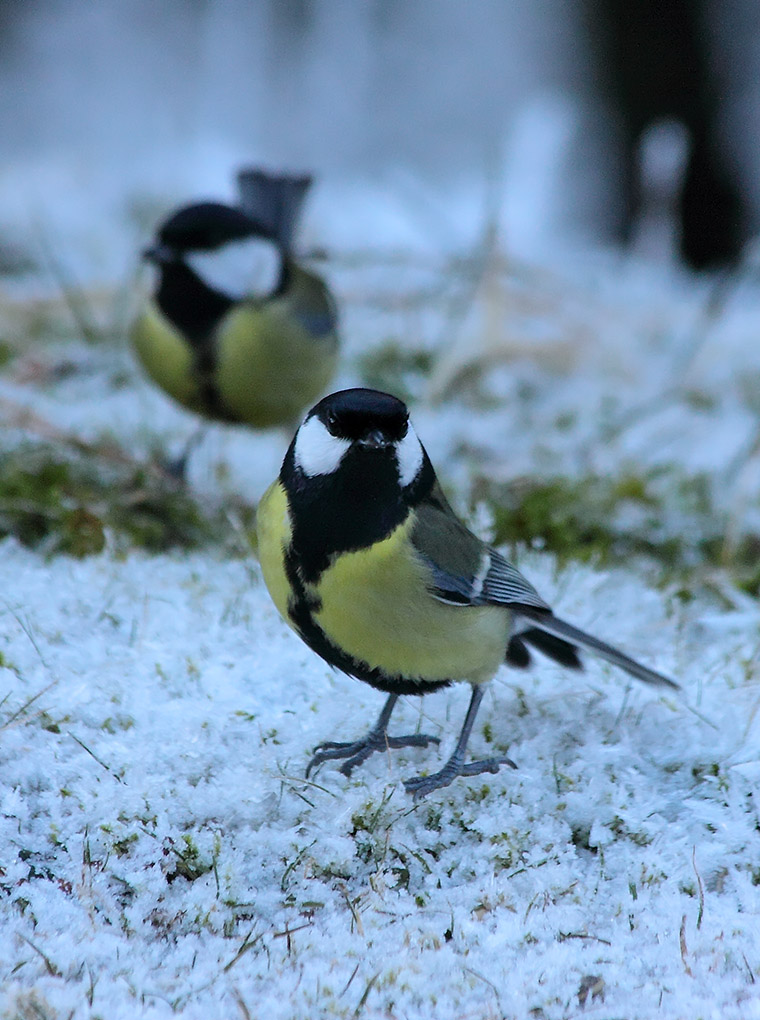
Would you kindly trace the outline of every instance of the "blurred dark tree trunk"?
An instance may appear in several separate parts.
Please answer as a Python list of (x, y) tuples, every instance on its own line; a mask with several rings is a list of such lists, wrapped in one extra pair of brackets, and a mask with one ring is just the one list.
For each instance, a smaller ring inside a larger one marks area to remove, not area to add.
[(604, 98), (612, 107), (622, 131), (622, 213), (618, 237), (628, 241), (642, 203), (638, 170), (638, 148), (643, 130), (660, 118), (673, 118), (683, 123), (689, 134), (689, 153), (678, 206), (682, 258), (697, 270), (735, 261), (748, 234), (747, 209), (717, 132), (720, 90), (710, 57), (706, 17), (707, 0), (584, 0), (587, 27), (597, 65), (595, 74)]

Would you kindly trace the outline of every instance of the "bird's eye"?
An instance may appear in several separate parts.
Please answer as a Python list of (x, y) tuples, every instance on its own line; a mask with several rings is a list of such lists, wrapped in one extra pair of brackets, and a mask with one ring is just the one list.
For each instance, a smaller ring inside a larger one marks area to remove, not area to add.
[(338, 421), (338, 415), (333, 411), (327, 411), (326, 422), (328, 431), (333, 435), (335, 435), (337, 431)]

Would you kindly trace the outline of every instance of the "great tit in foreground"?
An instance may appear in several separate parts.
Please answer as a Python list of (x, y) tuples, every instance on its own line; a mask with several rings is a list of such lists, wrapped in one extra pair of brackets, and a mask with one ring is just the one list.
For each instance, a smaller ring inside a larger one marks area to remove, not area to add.
[(328, 388), (336, 367), (338, 342), (336, 305), (324, 281), (298, 262), (292, 254), (293, 233), (310, 178), (278, 176), (248, 169), (239, 173), (240, 207), (207, 201), (180, 208), (160, 225), (153, 244), (142, 254), (158, 269), (157, 287), (134, 323), (131, 337), (139, 358), (150, 377), (177, 402), (208, 418), (259, 428), (295, 424), (305, 409)]
[(347, 775), (377, 750), (437, 743), (437, 738), (421, 734), (391, 738), (386, 731), (398, 695), (423, 695), (461, 679), (472, 684), (471, 700), (454, 753), (438, 773), (406, 780), (404, 788), (418, 798), (456, 779), (515, 765), (506, 756), (466, 762), (465, 751), (485, 687), (503, 663), (526, 668), (534, 648), (567, 667), (581, 668), (578, 649), (589, 650), (646, 683), (672, 688), (679, 685), (556, 616), (533, 587), (501, 554), (473, 535), (456, 516), (441, 489), (431, 463), (410, 422), (406, 405), (391, 395), (361, 388), (333, 393), (314, 406), (291, 442), (279, 476), (262, 498), (257, 517), (259, 554), (264, 580), (280, 613), (311, 649), (333, 667), (388, 694), (376, 725), (364, 738), (348, 743), (324, 743), (317, 748), (306, 772), (328, 759), (346, 759), (340, 770)]

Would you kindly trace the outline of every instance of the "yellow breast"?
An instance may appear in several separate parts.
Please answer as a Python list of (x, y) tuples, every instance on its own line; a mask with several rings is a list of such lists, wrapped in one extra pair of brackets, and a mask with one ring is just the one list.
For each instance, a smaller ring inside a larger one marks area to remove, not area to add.
[(216, 363), (214, 381), (230, 414), (234, 419), (256, 427), (268, 427), (294, 421), (309, 404), (324, 392), (335, 370), (338, 349), (331, 342), (312, 338), (291, 316), (286, 302), (271, 301), (260, 307), (246, 302), (232, 310), (221, 323), (216, 335)]
[(192, 410), (204, 412), (204, 404), (195, 368), (195, 355), (190, 345), (180, 332), (176, 330), (151, 300), (135, 321), (130, 332), (134, 348), (143, 366), (154, 382), (179, 403)]
[[(151, 378), (176, 401), (194, 411), (259, 428), (266, 428), (294, 422), (305, 408), (325, 391), (335, 370), (337, 359), (337, 338), (315, 339), (293, 319), (285, 301), (272, 301), (259, 306), (252, 302), (244, 302), (232, 308), (217, 325), (213, 335), (213, 371), (208, 380), (199, 372), (196, 353), (188, 341), (161, 312), (151, 300), (132, 326), (132, 340), (136, 353)], [(217, 405), (208, 401), (205, 386), (210, 381), (218, 395)]]
[(277, 479), (267, 489), (257, 508), (256, 523), (259, 559), (265, 583), (272, 599), (283, 618), (292, 626), (288, 613), (288, 601), (290, 590), (285, 568), (285, 552), (290, 542), (291, 531), (286, 493)]
[(429, 572), (408, 541), (411, 518), (383, 541), (367, 549), (341, 555), (321, 576), (315, 588), (323, 607), (315, 613), (315, 619), (328, 638), (350, 655), (389, 675), (430, 681), (450, 679), (461, 679), (480, 682), (490, 679), (503, 661), (511, 623), (509, 612), (493, 606), (461, 607), (444, 604), (433, 597), (429, 590)]
[[(434, 598), (428, 589), (429, 573), (408, 541), (411, 518), (384, 540), (369, 548), (340, 555), (306, 591), (322, 607), (314, 611), (313, 618), (328, 640), (349, 656), (390, 676), (429, 682), (460, 679), (478, 683), (491, 679), (503, 661), (511, 627), (511, 615), (505, 608), (493, 606), (469, 607), (447, 605)], [(278, 480), (264, 494), (257, 513), (257, 529), (262, 573), (272, 599), (286, 621), (292, 625), (288, 611), (291, 592), (283, 561), (292, 536), (286, 494)]]

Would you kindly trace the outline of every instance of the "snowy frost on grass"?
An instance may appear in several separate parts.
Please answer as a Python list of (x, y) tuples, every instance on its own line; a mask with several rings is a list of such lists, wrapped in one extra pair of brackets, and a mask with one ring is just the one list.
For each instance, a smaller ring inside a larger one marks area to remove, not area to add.
[[(760, 1017), (759, 607), (714, 560), (652, 579), (651, 564), (636, 559), (609, 571), (544, 552), (519, 550), (519, 565), (561, 615), (678, 679), (684, 697), (645, 688), (593, 661), (578, 675), (541, 661), (532, 672), (502, 671), (490, 687), (471, 741), (472, 755), (509, 754), (520, 768), (456, 783), (415, 805), (400, 780), (438, 767), (452, 749), (468, 700), (462, 686), (401, 703), (392, 731), (416, 728), (441, 736), (441, 747), (376, 755), (348, 780), (328, 763), (306, 782), (303, 771), (315, 743), (359, 736), (375, 721), (383, 696), (329, 670), (281, 622), (241, 541), (158, 555), (125, 547), (105, 528), (105, 551), (79, 560), (26, 549), (9, 537), (0, 546), (0, 1012), (2, 1020), (264, 1017), (279, 1020), (317, 1016), (432, 1018), (698, 1017), (743, 1020)], [(475, 299), (448, 264), (414, 271), (392, 261), (371, 270), (346, 263), (334, 269), (348, 342), (339, 384), (359, 383), (370, 368), (412, 396), (417, 429), (459, 506), (466, 506), (473, 473), (499, 483), (519, 476), (616, 477), (674, 468), (676, 481), (704, 471), (717, 514), (715, 530), (741, 533), (757, 512), (755, 381), (759, 377), (756, 289), (738, 290), (719, 318), (704, 326), (705, 288), (613, 267), (504, 272), (509, 286)], [(181, 445), (195, 423), (141, 380), (123, 348), (49, 345), (28, 349), (18, 330), (11, 339), (24, 353), (7, 364), (0, 390), (8, 447), (29, 431), (93, 442), (110, 435), (139, 463), (154, 443)], [(191, 492), (223, 502), (232, 493), (256, 500), (277, 470), (288, 438), (214, 427), (191, 463)], [(430, 372), (439, 352), (462, 337), (474, 343), (475, 361), (456, 365), (432, 393)], [(666, 535), (702, 534), (676, 499), (659, 525)], [(495, 321), (511, 325), (497, 345), (482, 331)], [(639, 528), (644, 510), (628, 507), (628, 527)], [(673, 377), (685, 348), (691, 349), (688, 371)]]
[(442, 748), (377, 755), (349, 780), (327, 765), (308, 783), (302, 776), (310, 748), (319, 741), (361, 734), (378, 710), (382, 696), (325, 668), (279, 620), (252, 564), (205, 555), (43, 560), (9, 540), (3, 546), (1, 766), (3, 1016), (203, 1017), (416, 1016), (437, 1017), (574, 1016), (589, 978), (588, 1015), (748, 1018), (760, 1015), (755, 985), (760, 947), (760, 835), (757, 799), (757, 682), (751, 678), (760, 619), (754, 606), (710, 620), (679, 610), (628, 575), (573, 568), (554, 578), (547, 557), (527, 556), (521, 565), (565, 614), (680, 678), (685, 699), (648, 691), (599, 665), (578, 676), (545, 665), (529, 674), (503, 673), (492, 686), (472, 741), (472, 754), (509, 751), (520, 770), (457, 783), (416, 806), (403, 794), (400, 779), (435, 766), (451, 749), (467, 700), (462, 687), (406, 702), (394, 725), (440, 733)]

